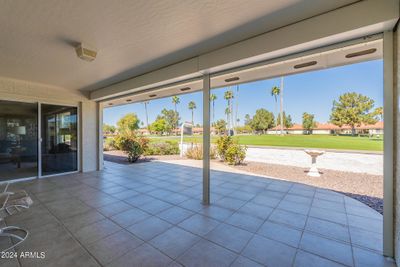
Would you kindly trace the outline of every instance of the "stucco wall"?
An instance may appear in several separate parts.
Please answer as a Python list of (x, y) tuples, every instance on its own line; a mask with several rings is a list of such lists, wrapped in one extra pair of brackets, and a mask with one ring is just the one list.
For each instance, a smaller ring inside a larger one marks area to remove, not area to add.
[(4, 100), (30, 102), (40, 102), (49, 104), (72, 105), (79, 106), (81, 111), (80, 121), (81, 129), (81, 171), (92, 171), (97, 169), (98, 150), (97, 141), (97, 122), (97, 106), (95, 102), (88, 100), (87, 96), (78, 91), (68, 90), (62, 88), (24, 81), (5, 78), (0, 77), (0, 100)]

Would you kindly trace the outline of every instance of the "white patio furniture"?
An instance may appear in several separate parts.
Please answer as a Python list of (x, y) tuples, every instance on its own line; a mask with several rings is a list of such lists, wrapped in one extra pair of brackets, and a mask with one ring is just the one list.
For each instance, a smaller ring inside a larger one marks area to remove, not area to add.
[[(4, 223), (5, 218), (13, 215), (20, 212), (24, 209), (28, 209), (33, 203), (32, 199), (29, 196), (26, 192), (22, 190), (14, 192), (9, 192), (8, 190), (9, 184), (7, 183), (2, 193), (0, 193), (0, 222)], [(26, 240), (29, 234), (28, 230), (15, 226), (5, 226), (0, 229), (0, 238), (4, 237), (13, 239), (17, 240), (12, 245), (6, 248), (2, 248), (1, 251), (4, 252), (9, 250), (17, 246)]]

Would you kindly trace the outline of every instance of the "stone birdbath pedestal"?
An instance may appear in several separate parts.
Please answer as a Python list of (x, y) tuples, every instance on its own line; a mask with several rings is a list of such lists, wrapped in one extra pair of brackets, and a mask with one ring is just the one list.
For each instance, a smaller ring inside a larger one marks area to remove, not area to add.
[(315, 177), (320, 177), (320, 174), (316, 166), (317, 157), (324, 154), (325, 152), (326, 151), (314, 150), (305, 150), (305, 154), (306, 153), (311, 156), (311, 167), (307, 174), (308, 176)]

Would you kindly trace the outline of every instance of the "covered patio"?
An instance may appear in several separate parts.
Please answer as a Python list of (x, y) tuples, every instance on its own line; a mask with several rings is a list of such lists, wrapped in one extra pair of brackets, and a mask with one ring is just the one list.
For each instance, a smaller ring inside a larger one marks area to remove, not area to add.
[[(0, 10), (2, 46), (0, 54), (0, 180), (13, 182), (8, 191), (25, 190), (35, 203), (28, 209), (2, 220), (0, 224), (18, 226), (30, 232), (28, 238), (11, 253), (1, 254), (0, 267), (31, 266), (253, 266), (283, 267), (288, 266), (394, 266), (400, 255), (400, 170), (398, 145), (399, 141), (399, 70), (400, 36), (398, 32), (399, 0), (282, 1), (141, 1), (56, 1), (22, 1), (4, 1)], [(274, 77), (346, 65), (373, 59), (382, 59), (384, 110), (384, 217), (357, 201), (336, 192), (281, 180), (214, 170), (210, 170), (210, 93), (212, 89)], [(191, 92), (201, 92), (203, 139), (203, 168), (188, 167), (158, 162), (122, 165), (103, 162), (103, 110), (108, 107), (148, 101)], [(12, 241), (3, 237), (0, 246), (5, 249)]]
[(336, 192), (295, 183), (255, 176), (217, 171), (211, 171), (211, 206), (202, 205), (202, 169), (158, 162), (123, 165), (107, 162), (103, 171), (72, 174), (12, 184), (10, 190), (25, 189), (32, 197), (35, 203), (30, 209), (9, 218), (6, 224), (15, 224), (30, 230), (30, 236), (22, 245), (16, 248), (17, 253), (27, 251), (47, 254), (44, 258), (1, 259), (0, 266), (199, 266), (395, 266), (393, 262), (382, 257), (382, 215), (357, 201)]

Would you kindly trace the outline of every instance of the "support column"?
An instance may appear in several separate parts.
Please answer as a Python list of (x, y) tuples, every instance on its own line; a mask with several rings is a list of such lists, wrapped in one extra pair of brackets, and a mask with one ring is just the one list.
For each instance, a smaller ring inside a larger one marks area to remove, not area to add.
[(393, 178), (394, 150), (393, 148), (394, 144), (394, 114), (393, 73), (394, 69), (393, 58), (393, 31), (388, 31), (384, 32), (383, 43), (384, 79), (384, 203), (383, 226), (383, 238), (384, 242), (383, 247), (383, 254), (390, 257), (394, 257), (394, 228), (393, 223), (394, 215), (393, 217), (394, 208), (393, 204), (394, 190), (393, 184), (394, 180)]
[(203, 79), (203, 204), (208, 205), (210, 204), (210, 78), (209, 74), (204, 74)]
[(97, 121), (98, 129), (97, 133), (98, 147), (97, 152), (98, 160), (97, 169), (99, 170), (103, 170), (104, 165), (103, 152), (103, 109), (103, 103), (98, 102), (96, 105), (97, 113)]

